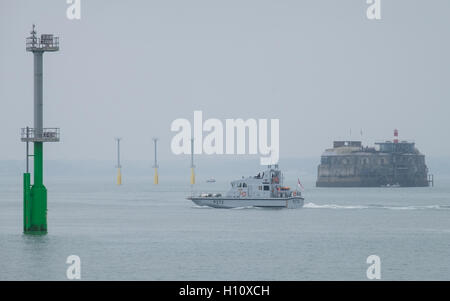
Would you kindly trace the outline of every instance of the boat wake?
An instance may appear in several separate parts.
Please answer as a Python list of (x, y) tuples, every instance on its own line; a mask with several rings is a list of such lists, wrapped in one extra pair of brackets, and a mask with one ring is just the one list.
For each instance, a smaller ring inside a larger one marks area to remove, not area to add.
[(192, 205), (191, 208), (196, 209), (215, 209), (212, 207), (208, 206)]
[(265, 208), (250, 206), (241, 206), (243, 207), (239, 207), (229, 208), (232, 210), (237, 210), (252, 209), (263, 209)]
[(314, 209), (367, 209), (370, 207), (368, 206), (351, 205), (345, 206), (346, 205), (327, 204), (323, 204), (321, 205), (313, 203), (305, 203), (303, 207), (303, 208)]
[(377, 209), (400, 210), (450, 210), (450, 206), (446, 205), (435, 205), (413, 206), (389, 206), (376, 204), (362, 205), (348, 205), (326, 204), (316, 204), (311, 202), (304, 204), (304, 208), (311, 209)]

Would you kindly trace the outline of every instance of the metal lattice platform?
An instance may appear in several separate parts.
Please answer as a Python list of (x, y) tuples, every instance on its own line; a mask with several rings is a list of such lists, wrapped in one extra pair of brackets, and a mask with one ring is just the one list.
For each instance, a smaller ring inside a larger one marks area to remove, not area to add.
[(59, 142), (60, 140), (60, 129), (58, 128), (44, 128), (41, 135), (37, 134), (34, 128), (22, 128), (21, 131), (21, 141), (24, 142)]
[(58, 37), (54, 37), (51, 35), (42, 35), (41, 38), (31, 37), (27, 38), (26, 43), (26, 50), (29, 51), (58, 51), (59, 49), (59, 39)]
[(31, 36), (26, 39), (26, 49), (27, 51), (36, 52), (43, 52), (47, 51), (51, 52), (60, 50), (59, 49), (59, 38), (55, 37), (51, 34), (42, 34), (40, 38), (39, 39), (36, 35), (37, 33), (35, 29), (35, 25), (33, 23), (33, 28), (31, 32)]

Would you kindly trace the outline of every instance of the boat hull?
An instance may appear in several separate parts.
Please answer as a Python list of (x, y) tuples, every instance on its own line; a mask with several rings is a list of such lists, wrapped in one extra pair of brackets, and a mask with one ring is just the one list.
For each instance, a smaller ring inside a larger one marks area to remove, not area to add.
[(194, 203), (199, 206), (207, 206), (217, 208), (233, 208), (252, 207), (275, 208), (287, 208), (292, 209), (299, 208), (303, 207), (304, 203), (304, 198), (297, 196), (298, 197), (280, 198), (262, 198), (258, 199), (246, 198), (234, 198), (212, 197), (189, 197), (188, 199)]

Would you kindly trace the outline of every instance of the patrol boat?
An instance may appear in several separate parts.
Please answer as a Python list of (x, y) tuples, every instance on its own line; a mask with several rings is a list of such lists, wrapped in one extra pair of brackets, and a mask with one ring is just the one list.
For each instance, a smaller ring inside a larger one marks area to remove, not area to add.
[(197, 196), (193, 196), (186, 198), (200, 206), (208, 206), (216, 208), (256, 207), (283, 208), (299, 208), (303, 207), (304, 201), (300, 191), (291, 189), (283, 185), (283, 176), (277, 165), (272, 166), (268, 166), (265, 171), (255, 176), (252, 176), (231, 182), (231, 188), (224, 196), (220, 193), (202, 193)]
[(205, 181), (208, 183), (215, 183), (216, 182), (215, 178), (212, 177), (208, 179)]

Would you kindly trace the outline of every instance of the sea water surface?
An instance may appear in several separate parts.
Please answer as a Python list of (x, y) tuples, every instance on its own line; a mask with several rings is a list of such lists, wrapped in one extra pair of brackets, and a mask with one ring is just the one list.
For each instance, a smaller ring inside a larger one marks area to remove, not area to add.
[[(199, 207), (184, 198), (190, 194), (190, 186), (180, 181), (153, 185), (151, 178), (124, 178), (124, 185), (116, 186), (112, 178), (46, 178), (48, 193), (48, 236), (28, 236), (22, 234), (22, 195), (20, 178), (0, 177), (0, 280), (66, 280), (67, 260), (68, 255), (78, 255), (81, 260), (81, 280), (366, 280), (367, 256), (374, 254), (381, 258), (381, 275), (383, 280), (450, 280), (450, 183), (443, 181), (430, 188), (314, 188), (313, 179), (304, 183), (305, 208), (300, 209), (260, 209), (254, 208), (216, 209)], [(197, 192), (212, 190), (227, 191), (229, 181), (219, 181), (214, 184), (199, 183), (195, 188)]]

